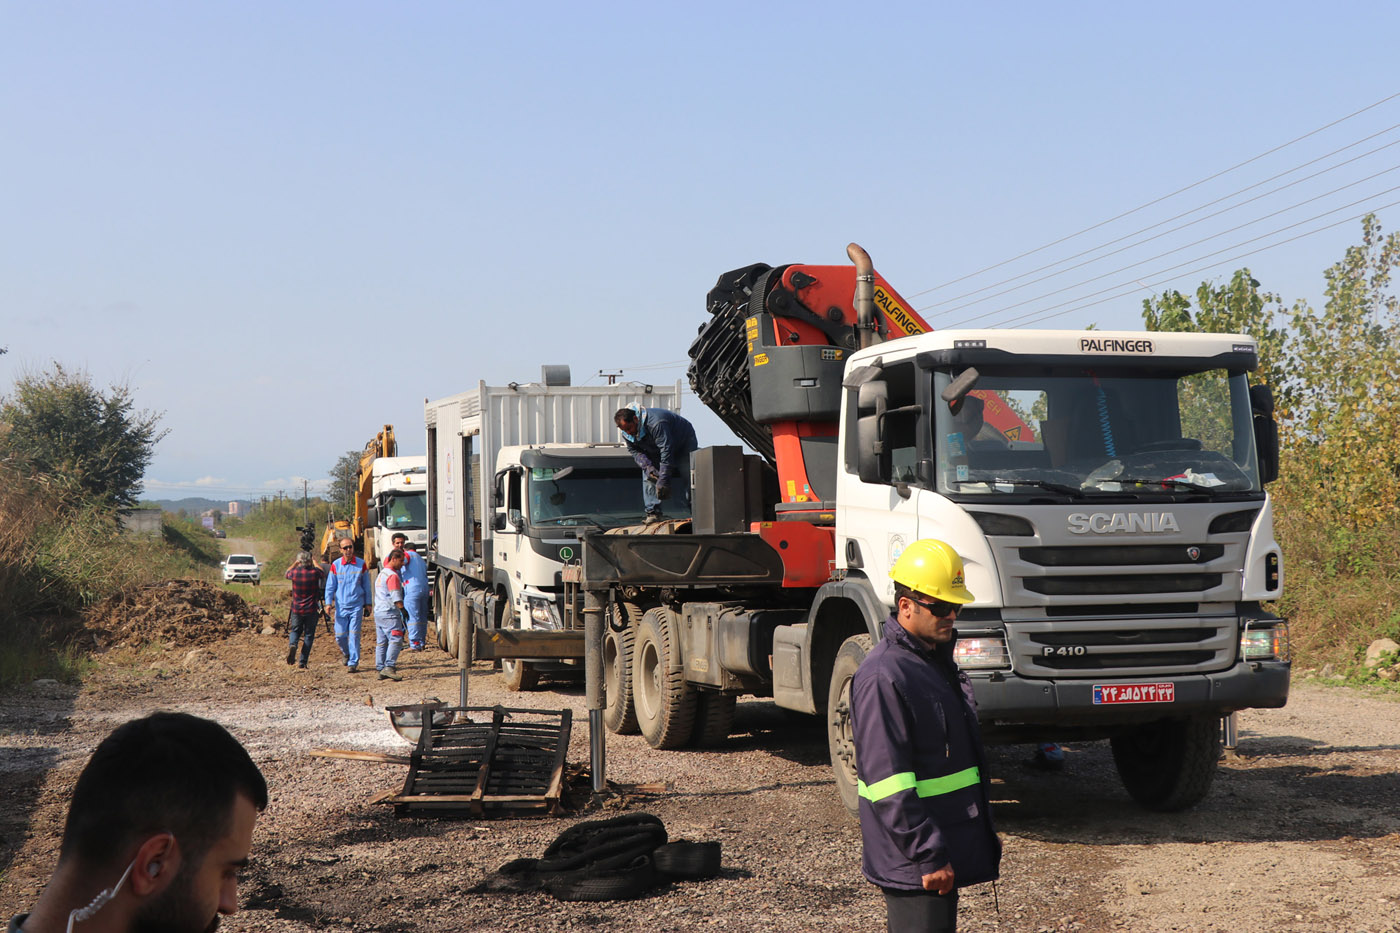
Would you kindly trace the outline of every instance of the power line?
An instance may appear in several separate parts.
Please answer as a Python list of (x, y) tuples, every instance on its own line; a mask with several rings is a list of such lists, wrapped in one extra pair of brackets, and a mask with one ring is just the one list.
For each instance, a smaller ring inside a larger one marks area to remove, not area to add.
[[(997, 313), (1083, 286), (1156, 260), (1238, 231), (1359, 184), (1400, 169), (1400, 164), (1367, 177), (1235, 226), (1110, 271), (1010, 305), (991, 313)], [(1053, 274), (1045, 276), (989, 296), (983, 299), (948, 309), (944, 313), (950, 313), (974, 306), (984, 301), (1014, 292), (1033, 284), (1050, 279), (1076, 268), (1091, 264), (1098, 259), (1085, 262)], [(1380, 197), (1397, 190), (1400, 186), (1395, 186), (1354, 202), (1261, 235), (1266, 237), (1341, 210), (1356, 206), (1367, 200)], [(1099, 258), (1104, 258), (1125, 251), (1129, 246)], [(1254, 241), (1248, 240), (1235, 246)]]
[[(1166, 284), (1184, 275), (1192, 275), (1260, 253), (1357, 220), (1377, 210), (1381, 210), (1400, 205), (1400, 199), (1296, 235), (1272, 244), (1237, 254), (1227, 258), (1213, 261), (1188, 271), (1168, 276), (1158, 281), (1150, 283), (1138, 281), (1131, 283), (1123, 283), (1040, 310), (1049, 311), (1060, 308), (1052, 314), (1044, 314), (1037, 316), (1038, 311), (1033, 311), (1011, 318), (983, 326), (991, 328), (998, 327), (1020, 327), (1061, 316), (1111, 301), (1116, 301), (1143, 290), (1150, 290)], [(1122, 293), (1079, 304), (1082, 299), (1102, 295), (1106, 292), (1124, 288), (1129, 285), (1133, 286)], [(1208, 258), (1222, 252), (1228, 252), (1228, 248), (1198, 258), (1192, 262)], [(1157, 275), (1167, 272), (1173, 272), (1181, 266), (1175, 266), (1149, 275)], [(1244, 245), (1260, 238), (1255, 238), (1235, 246)], [(1022, 323), (1012, 324), (1025, 318), (1031, 318)]]
[(1284, 143), (1188, 185), (1076, 232), (1059, 238), (1044, 245), (922, 291), (906, 296), (910, 299), (941, 289), (1035, 254), (1102, 227), (1184, 193), (1298, 143), (1400, 97), (1399, 91)]
[[(961, 300), (1055, 267), (1098, 251), (1238, 196), (1253, 189), (1286, 176), (1383, 134), (1400, 128), (1399, 123), (1375, 134), (1219, 198), (1096, 246), (1017, 275), (918, 309), (921, 313), (935, 309), (941, 305)], [(1224, 214), (1323, 175), (1400, 144), (1400, 140), (1396, 140), (1240, 202), (1111, 252), (1036, 280), (1040, 281), (1088, 264)], [(940, 315), (958, 308), (952, 308), (932, 312)]]

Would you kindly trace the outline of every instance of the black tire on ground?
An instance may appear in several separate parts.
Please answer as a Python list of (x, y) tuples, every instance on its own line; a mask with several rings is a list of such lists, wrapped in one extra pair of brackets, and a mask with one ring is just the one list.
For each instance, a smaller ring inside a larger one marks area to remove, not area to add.
[(1125, 787), (1134, 800), (1147, 809), (1163, 812), (1174, 812), (1186, 809), (1201, 801), (1208, 793), (1215, 775), (1220, 752), (1219, 717), (1203, 713), (1183, 720), (1164, 721), (1144, 726), (1129, 734), (1113, 738), (1110, 743), (1115, 764)]
[(443, 615), (440, 621), (440, 628), (445, 644), (444, 648), (452, 658), (456, 658), (459, 652), (458, 637), (459, 612), (460, 604), (456, 594), (457, 587), (454, 576), (447, 574), (440, 578), (440, 585), (445, 578), (445, 583), (443, 591)]
[(624, 867), (608, 869), (587, 868), (550, 876), (545, 881), (545, 889), (560, 901), (604, 901), (634, 899), (648, 892), (655, 885), (656, 875), (653, 861), (650, 855), (640, 855)]
[(730, 735), (733, 725), (737, 700), (737, 696), (701, 691), (697, 699), (696, 724), (694, 730), (693, 745), (700, 748), (712, 748), (722, 743)]
[[(517, 659), (502, 659), (500, 669), (506, 688), (512, 692), (532, 691), (538, 689), (540, 678), (539, 669), (530, 662)], [(498, 597), (501, 601), (499, 624), (500, 628), (515, 628), (517, 624), (515, 609), (509, 594), (503, 593)]]
[(693, 842), (678, 840), (657, 848), (652, 856), (659, 876), (664, 879), (695, 880), (715, 877), (721, 869), (721, 844), (717, 842)]
[(850, 725), (850, 686), (853, 675), (874, 645), (868, 633), (847, 638), (838, 652), (832, 669), (826, 714), (829, 751), (838, 792), (843, 804), (854, 817), (858, 814), (858, 782), (855, 745)]
[(603, 654), (605, 700), (603, 719), (606, 729), (615, 734), (637, 734), (639, 730), (633, 697), (632, 658), (637, 630), (646, 609), (633, 602), (617, 602), (610, 605), (605, 623)]
[(669, 610), (664, 607), (656, 607), (646, 612), (639, 627), (633, 653), (633, 699), (640, 731), (650, 746), (659, 749), (683, 748), (691, 739), (694, 729), (697, 693), (695, 687), (685, 681), (683, 670), (672, 670), (672, 662), (677, 658), (678, 646), (672, 643), (671, 629), (668, 623)]

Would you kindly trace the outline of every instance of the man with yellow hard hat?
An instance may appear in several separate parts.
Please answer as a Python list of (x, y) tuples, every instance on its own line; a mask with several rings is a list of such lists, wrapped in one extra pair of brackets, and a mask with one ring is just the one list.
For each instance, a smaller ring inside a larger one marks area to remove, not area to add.
[(856, 747), (860, 822), (863, 840), (863, 874), (884, 891), (889, 931), (955, 931), (958, 888), (997, 879), (1001, 852), (990, 810), (985, 760), (971, 683), (953, 662), (954, 625), (959, 608), (975, 599), (965, 585), (963, 561), (951, 546), (937, 539), (922, 539), (907, 546), (891, 570), (896, 602), (878, 643), (857, 670), (851, 684), (851, 726)]

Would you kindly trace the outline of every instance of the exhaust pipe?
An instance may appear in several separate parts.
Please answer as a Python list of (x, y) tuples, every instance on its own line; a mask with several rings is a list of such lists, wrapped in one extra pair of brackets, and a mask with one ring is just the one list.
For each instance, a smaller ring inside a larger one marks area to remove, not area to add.
[(873, 263), (866, 251), (856, 243), (849, 243), (847, 249), (847, 254), (856, 267), (856, 282), (854, 298), (854, 308), (856, 315), (856, 332), (857, 350), (882, 342), (875, 325), (874, 285), (874, 274)]

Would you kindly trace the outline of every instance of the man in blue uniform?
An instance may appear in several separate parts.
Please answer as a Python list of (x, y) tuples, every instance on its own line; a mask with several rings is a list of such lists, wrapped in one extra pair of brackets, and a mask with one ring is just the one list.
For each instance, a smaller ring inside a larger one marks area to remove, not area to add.
[(372, 600), (367, 564), (355, 556), (353, 539), (345, 538), (340, 541), (341, 557), (331, 564), (327, 577), (324, 600), (334, 620), (336, 642), (345, 656), (348, 673), (357, 673), (360, 652), (361, 626), (364, 609)]
[(895, 581), (896, 608), (885, 623), (882, 638), (859, 667), (851, 682), (851, 726), (856, 747), (860, 822), (863, 840), (863, 874), (884, 892), (889, 931), (955, 931), (958, 888), (998, 878), (1001, 847), (991, 817), (985, 761), (971, 683), (953, 662), (954, 626), (959, 607), (975, 599), (965, 586), (962, 558), (945, 542), (925, 538), (906, 547), (889, 574)]
[(405, 534), (396, 532), (391, 538), (394, 548), (404, 551), (404, 563), (399, 575), (402, 579), (404, 607), (408, 615), (408, 646), (411, 651), (422, 651), (425, 647), (427, 623), (428, 589), (428, 574), (425, 559), (419, 556)]
[(615, 424), (623, 435), (628, 450), (643, 472), (643, 495), (646, 525), (662, 521), (661, 502), (675, 496), (676, 514), (683, 518), (690, 513), (690, 458), (698, 445), (693, 425), (679, 414), (663, 408), (649, 408), (634, 404), (615, 412)]

